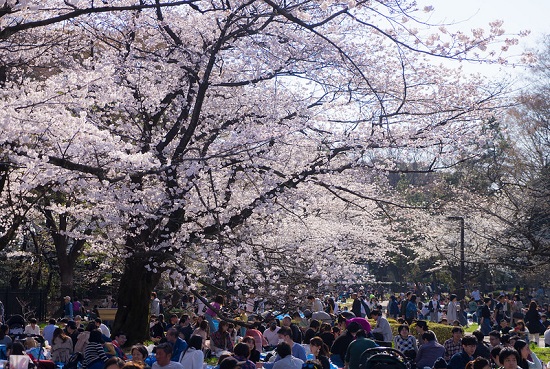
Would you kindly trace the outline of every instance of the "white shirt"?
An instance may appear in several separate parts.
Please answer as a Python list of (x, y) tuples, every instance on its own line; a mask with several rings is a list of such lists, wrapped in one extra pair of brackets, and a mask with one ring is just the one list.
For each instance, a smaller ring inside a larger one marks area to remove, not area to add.
[(550, 345), (550, 328), (546, 330), (544, 334), (544, 341), (545, 345)]
[(372, 332), (377, 332), (382, 334), (384, 338), (384, 341), (389, 342), (391, 342), (393, 338), (393, 335), (391, 327), (387, 319), (383, 317), (379, 316), (376, 322), (376, 325), (374, 329), (372, 329)]
[(29, 325), (26, 326), (24, 330), (24, 334), (33, 335), (40, 335), (40, 328), (37, 323), (33, 329), (30, 323)]
[(157, 363), (159, 362), (154, 362), (151, 367), (153, 369), (183, 369), (183, 366), (179, 362), (171, 361), (165, 366), (161, 366)]
[(179, 362), (181, 363), (184, 369), (202, 369), (204, 361), (204, 354), (202, 350), (197, 350), (193, 347), (190, 347), (185, 353), (183, 357), (181, 357)]
[(103, 323), (102, 322), (99, 328), (101, 330), (102, 334), (106, 336), (106, 337), (110, 337), (111, 335), (111, 333), (108, 327)]
[(267, 341), (270, 346), (276, 346), (278, 343), (278, 332), (280, 328), (278, 325), (273, 331), (269, 328), (264, 330), (263, 335), (264, 337)]

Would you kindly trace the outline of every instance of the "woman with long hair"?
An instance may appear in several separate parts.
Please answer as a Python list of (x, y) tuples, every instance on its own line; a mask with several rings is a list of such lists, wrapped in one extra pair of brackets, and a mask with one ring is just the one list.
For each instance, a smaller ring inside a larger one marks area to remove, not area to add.
[(518, 366), (524, 369), (542, 369), (543, 367), (541, 361), (537, 357), (530, 349), (529, 345), (526, 341), (519, 339), (514, 344), (514, 349), (519, 353), (519, 357)]
[(523, 321), (519, 320), (520, 321), (517, 321), (513, 331), (517, 334), (518, 339), (523, 340), (525, 340), (528, 344), (529, 340), (529, 333), (530, 333), (528, 329)]
[(56, 328), (53, 333), (53, 339), (51, 345), (51, 355), (52, 361), (57, 362), (67, 363), (70, 357), (73, 352), (73, 346), (72, 339), (64, 333), (61, 328)]
[(319, 361), (322, 365), (323, 369), (330, 369), (331, 366), (329, 361), (330, 351), (328, 347), (320, 337), (313, 337), (310, 341), (310, 349), (311, 353), (315, 356), (315, 359)]
[(526, 325), (529, 331), (529, 341), (534, 342), (538, 345), (539, 340), (539, 336), (541, 333), (544, 334), (545, 328), (540, 321), (541, 318), (538, 310), (538, 306), (535, 301), (531, 301), (528, 310), (525, 315), (525, 319)]
[(202, 369), (204, 360), (204, 354), (202, 350), (203, 341), (201, 336), (194, 335), (190, 337), (189, 341), (189, 345), (188, 350), (184, 351), (183, 356), (179, 360), (185, 369)]

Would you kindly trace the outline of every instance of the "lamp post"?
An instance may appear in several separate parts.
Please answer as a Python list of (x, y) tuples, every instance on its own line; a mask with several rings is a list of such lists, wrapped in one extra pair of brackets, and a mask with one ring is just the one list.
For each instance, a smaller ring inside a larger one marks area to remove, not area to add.
[(460, 272), (459, 279), (460, 287), (458, 291), (458, 298), (461, 299), (465, 298), (465, 258), (464, 235), (464, 218), (460, 216), (450, 216), (446, 219), (456, 221), (457, 219), (460, 223)]

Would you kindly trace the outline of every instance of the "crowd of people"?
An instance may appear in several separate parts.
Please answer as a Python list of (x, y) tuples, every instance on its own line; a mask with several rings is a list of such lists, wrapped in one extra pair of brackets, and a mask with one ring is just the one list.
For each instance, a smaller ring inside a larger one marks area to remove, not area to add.
[[(204, 292), (196, 304), (188, 304), (188, 313), (180, 315), (171, 314), (166, 319), (162, 311), (162, 304), (156, 293), (151, 294), (150, 313), (150, 335), (153, 345), (147, 347), (141, 345), (125, 348), (127, 338), (124, 332), (111, 332), (99, 317), (86, 322), (75, 312), (81, 312), (74, 305), (70, 308), (71, 299), (66, 296), (64, 306), (65, 319), (52, 320), (41, 330), (35, 319), (30, 319), (24, 331), (29, 337), (23, 342), (11, 342), (6, 324), (0, 327), (0, 347), (5, 344), (8, 354), (28, 354), (33, 360), (48, 359), (72, 369), (81, 366), (86, 369), (202, 369), (207, 358), (216, 357), (219, 369), (299, 369), (303, 367), (311, 369), (360, 369), (362, 354), (366, 349), (382, 346), (392, 346), (401, 352), (408, 365), (413, 368), (485, 369), (490, 368), (521, 369), (542, 369), (546, 367), (529, 348), (529, 341), (538, 342), (538, 335), (544, 333), (546, 346), (550, 347), (550, 324), (546, 319), (545, 307), (539, 307), (534, 300), (524, 305), (519, 296), (498, 295), (496, 299), (473, 290), (469, 301), (460, 300), (453, 294), (446, 296), (432, 294), (429, 299), (411, 292), (392, 295), (384, 309), (376, 294), (361, 291), (348, 293), (342, 298), (308, 296), (302, 307), (288, 314), (280, 315), (263, 311), (264, 307), (252, 295), (247, 297), (234, 316), (222, 315), (225, 299), (221, 295), (207, 300)], [(434, 322), (452, 325), (452, 337), (440, 343), (435, 334), (428, 326)], [(468, 319), (478, 322), (481, 328), (472, 335), (464, 335), (463, 325), (468, 324)], [(388, 319), (393, 319), (398, 325), (396, 336)], [(41, 345), (33, 336), (43, 338), (45, 345)]]

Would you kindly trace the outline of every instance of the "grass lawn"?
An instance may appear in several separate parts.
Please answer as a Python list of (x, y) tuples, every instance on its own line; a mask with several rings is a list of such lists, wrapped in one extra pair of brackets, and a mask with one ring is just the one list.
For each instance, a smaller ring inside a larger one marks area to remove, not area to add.
[(543, 363), (544, 366), (550, 362), (550, 348), (542, 347), (536, 347), (533, 343), (530, 347), (531, 349)]

